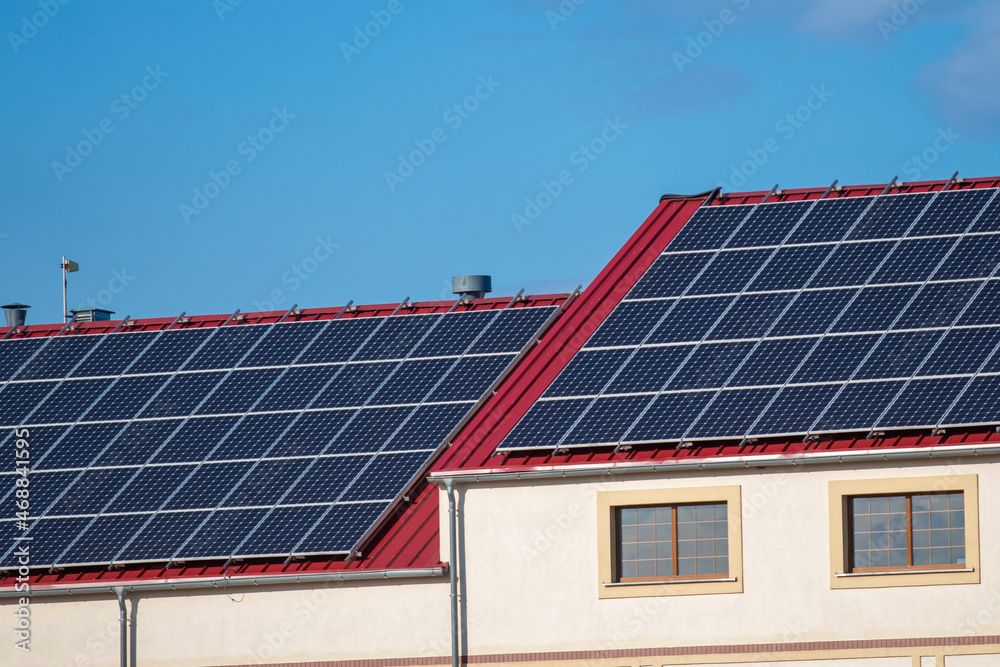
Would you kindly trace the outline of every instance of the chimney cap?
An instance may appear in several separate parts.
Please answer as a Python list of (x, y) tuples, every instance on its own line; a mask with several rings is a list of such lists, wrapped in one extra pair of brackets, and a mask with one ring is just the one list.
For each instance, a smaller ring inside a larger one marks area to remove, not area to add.
[(3, 305), (2, 308), (6, 310), (17, 310), (30, 308), (31, 306), (25, 304), (17, 303), (13, 303), (11, 304)]
[(79, 322), (108, 321), (110, 317), (116, 311), (112, 311), (99, 308), (89, 308), (85, 309), (74, 309), (70, 311), (75, 321)]
[(452, 287), (453, 293), (459, 295), (463, 298), (482, 298), (487, 293), (492, 291), (491, 276), (487, 275), (464, 275), (452, 277)]

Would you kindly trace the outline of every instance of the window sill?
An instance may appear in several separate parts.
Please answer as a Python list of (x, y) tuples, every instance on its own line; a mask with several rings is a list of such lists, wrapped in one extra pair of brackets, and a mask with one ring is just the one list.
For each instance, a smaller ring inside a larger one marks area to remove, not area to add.
[(674, 584), (703, 583), (737, 582), (736, 577), (729, 577), (725, 578), (704, 578), (682, 579), (670, 579), (646, 581), (602, 583), (606, 587), (619, 587)]
[(920, 570), (916, 569), (893, 570), (866, 572), (835, 573), (834, 576), (839, 578), (850, 577), (864, 577), (894, 575), (921, 574), (939, 574), (966, 573), (975, 572), (974, 568), (969, 567), (965, 568), (948, 568)]

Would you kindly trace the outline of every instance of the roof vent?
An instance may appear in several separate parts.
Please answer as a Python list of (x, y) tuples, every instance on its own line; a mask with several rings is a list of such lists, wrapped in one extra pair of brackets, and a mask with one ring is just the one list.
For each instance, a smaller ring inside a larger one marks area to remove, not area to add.
[(452, 289), (454, 294), (460, 295), (460, 298), (468, 298), (472, 299), (484, 297), (487, 293), (492, 291), (491, 276), (487, 275), (466, 275), (452, 277)]
[(87, 309), (71, 310), (74, 321), (79, 322), (109, 321), (111, 316), (115, 312), (98, 308), (91, 308)]
[(26, 320), (26, 311), (30, 306), (18, 303), (14, 303), (2, 306), (5, 312), (7, 326), (12, 328), (24, 325)]

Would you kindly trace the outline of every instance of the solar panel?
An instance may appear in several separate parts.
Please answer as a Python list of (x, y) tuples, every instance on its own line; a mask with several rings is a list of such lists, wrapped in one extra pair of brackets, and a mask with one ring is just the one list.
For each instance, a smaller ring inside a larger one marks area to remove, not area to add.
[[(556, 307), (519, 308), (381, 317), (106, 334), (74, 334), (38, 339), (0, 340), (0, 441), (12, 437), (13, 427), (28, 428), (32, 454), (29, 535), (46, 544), (33, 546), (32, 567), (309, 554), (346, 554), (356, 547), (423, 469), (473, 407), (552, 316)], [(0, 530), (21, 535), (25, 529), (4, 518)], [(11, 549), (4, 547), (0, 568), (16, 565)], [(7, 501), (15, 485), (3, 484)]]
[(498, 447), (501, 451), (714, 440), (1000, 423), (1000, 351), (1000, 198), (996, 189), (969, 190), (707, 207), (698, 210)]

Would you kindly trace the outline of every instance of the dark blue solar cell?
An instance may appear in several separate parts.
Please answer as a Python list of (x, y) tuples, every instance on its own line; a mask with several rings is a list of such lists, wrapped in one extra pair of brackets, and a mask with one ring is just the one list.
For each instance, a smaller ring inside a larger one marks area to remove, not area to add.
[(77, 421), (84, 413), (101, 395), (112, 383), (112, 379), (87, 379), (83, 380), (69, 380), (61, 382), (55, 389), (37, 408), (31, 415), (28, 421), (32, 423), (56, 423)]
[(693, 424), (686, 437), (703, 439), (743, 437), (777, 393), (777, 388), (769, 389), (745, 389), (725, 390), (718, 393), (714, 401), (710, 403), (700, 418)]
[(385, 510), (389, 504), (385, 502), (373, 502), (369, 503), (335, 504), (303, 540), (295, 548), (294, 553), (304, 554), (315, 553), (346, 553), (353, 549), (367, 530)]
[(742, 361), (742, 365), (728, 383), (728, 386), (746, 386), (780, 384), (788, 381), (795, 370), (816, 343), (815, 339), (798, 339), (764, 340)]
[(291, 426), (278, 440), (277, 444), (270, 455), (275, 456), (312, 456), (319, 455), (333, 439), (353, 413), (352, 409), (301, 413)]
[(857, 289), (827, 290), (803, 292), (798, 293), (788, 308), (768, 334), (774, 336), (807, 335), (824, 333), (857, 291)]
[(575, 355), (545, 392), (542, 396), (561, 396), (590, 395), (599, 393), (621, 367), (633, 352), (629, 349), (615, 349), (613, 350), (581, 351)]
[(238, 366), (242, 367), (286, 365), (292, 363), (305, 348), (328, 323), (320, 321), (279, 323), (268, 330), (262, 339)]
[(135, 332), (133, 333), (118, 333), (106, 335), (100, 345), (96, 346), (93, 351), (72, 373), (72, 377), (117, 375), (123, 372), (153, 340), (158, 334), (154, 332)]
[(843, 244), (834, 250), (829, 260), (810, 283), (808, 287), (832, 287), (864, 285), (882, 261), (895, 247), (896, 242), (889, 241)]
[[(40, 520), (33, 525), (28, 533), (20, 533), (32, 537), (30, 544), (30, 553), (31, 567), (51, 566), (59, 555), (66, 547), (71, 539), (77, 535), (91, 520), (84, 518), (54, 518)], [(3, 566), (10, 567), (16, 566), (18, 558), (13, 547), (4, 558)]]
[(693, 349), (690, 345), (640, 348), (607, 390), (607, 394), (651, 392), (659, 391)]
[(498, 448), (502, 450), (517, 449), (552, 449), (569, 429), (577, 418), (591, 401), (587, 399), (573, 399), (569, 400), (543, 401), (535, 402), (504, 439)]
[(935, 195), (929, 193), (887, 195), (879, 198), (859, 223), (846, 238), (850, 239), (894, 238), (901, 237), (914, 222)]
[(410, 360), (401, 363), (372, 397), (368, 404), (377, 405), (419, 403), (424, 399), (455, 363), (456, 358)]
[(723, 343), (705, 344), (698, 346), (688, 360), (665, 388), (669, 391), (721, 387), (753, 347), (753, 343), (743, 342), (739, 343)]
[(832, 242), (841, 240), (855, 222), (872, 201), (872, 197), (853, 197), (849, 198), (828, 199), (819, 201), (795, 230), (789, 238), (788, 243), (805, 243)]
[[(29, 427), (18, 429), (13, 429), (0, 433), (0, 442), (8, 451), (12, 452), (16, 449), (22, 449), (16, 446), (18, 439), (27, 441), (29, 468), (34, 469), (42, 467), (52, 468), (56, 466), (45, 466), (44, 462), (50, 454), (52, 449), (71, 427), (63, 426), (52, 426), (48, 427)], [(12, 462), (16, 455), (12, 453)], [(9, 440), (5, 440), (9, 433)], [(12, 463), (11, 472), (14, 467)]]
[(314, 459), (309, 467), (281, 502), (287, 504), (329, 503), (334, 501), (339, 497), (368, 461), (369, 456), (334, 456)]
[(949, 330), (942, 339), (940, 344), (921, 367), (918, 374), (922, 376), (968, 373), (977, 372), (983, 363), (1000, 342), (1000, 328), (976, 328), (974, 329), (959, 329)]
[(791, 381), (797, 383), (839, 381), (845, 381), (849, 379), (862, 360), (876, 344), (881, 336), (877, 334), (865, 334), (867, 335), (831, 336), (822, 338), (814, 350), (806, 359)]
[[(167, 463), (187, 461), (202, 461), (219, 443), (238, 421), (238, 417), (234, 416), (226, 417), (198, 418), (188, 419), (151, 460), (155, 463)], [(163, 423), (171, 423), (175, 427), (180, 424), (180, 420), (169, 420)]]
[(284, 410), (299, 410), (310, 406), (310, 402), (340, 369), (340, 365), (332, 366), (318, 366), (292, 367), (288, 368), (267, 392), (255, 409), (259, 411)]
[(180, 424), (180, 420), (135, 421), (130, 423), (121, 431), (122, 424), (116, 424), (117, 428), (111, 432), (112, 436), (120, 431), (116, 438), (106, 437), (103, 444), (111, 443), (97, 461), (96, 465), (108, 466), (115, 465), (137, 465), (145, 463), (151, 458)]
[(225, 376), (225, 372), (214, 372), (210, 373), (186, 373), (173, 376), (170, 380), (152, 400), (140, 414), (141, 417), (154, 417), (185, 416), (191, 414), (198, 405), (214, 388)]
[(364, 342), (383, 318), (362, 318), (360, 319), (345, 319), (332, 321), (296, 363), (306, 364), (311, 363), (327, 363), (347, 361)]
[(878, 284), (925, 281), (932, 278), (937, 279), (941, 277), (934, 273), (944, 257), (955, 244), (956, 238), (935, 238), (933, 239), (918, 239), (901, 241), (889, 256), (888, 260), (875, 274), (870, 280), (870, 284)]
[(663, 301), (623, 302), (618, 304), (587, 342), (587, 347), (595, 347), (625, 345), (636, 345), (642, 342), (669, 309), (674, 306), (675, 300)]
[(733, 306), (707, 335), (711, 339), (731, 339), (761, 337), (767, 334), (771, 326), (782, 313), (795, 296), (791, 293), (744, 295), (738, 298)]
[(738, 293), (744, 290), (775, 252), (772, 248), (720, 252), (709, 265), (707, 269), (688, 291), (687, 295), (696, 295)]
[(234, 326), (230, 325), (216, 330), (214, 334), (196, 354), (184, 365), (183, 371), (232, 368), (237, 365), (241, 360), (271, 327), (271, 325), (256, 325)]
[(288, 555), (294, 546), (299, 543), (316, 522), (324, 515), (328, 506), (307, 506), (305, 507), (282, 507), (273, 510), (236, 550), (235, 556), (262, 555)]
[(407, 486), (428, 462), (428, 454), (419, 452), (396, 452), (376, 455), (351, 484), (340, 500), (346, 502), (392, 500), (405, 491)]
[(159, 510), (163, 504), (195, 468), (191, 465), (158, 465), (141, 468), (118, 496), (110, 504), (104, 512), (149, 512)]
[(460, 360), (449, 372), (431, 394), (428, 401), (478, 400), (496, 381), (513, 360), (514, 355), (492, 355), (479, 357), (467, 357)]
[(33, 382), (9, 384), (0, 387), (0, 425), (9, 426), (16, 426), (21, 425), (36, 406), (57, 386), (57, 382)]
[(730, 248), (738, 247), (780, 245), (814, 203), (810, 201), (798, 201), (794, 202), (779, 202), (759, 205), (725, 246)]
[(791, 386), (781, 389), (771, 405), (762, 414), (759, 421), (748, 430), (747, 436), (761, 436), (806, 433), (819, 413), (829, 404), (840, 385), (811, 385), (809, 386)]
[[(908, 378), (916, 372), (942, 334), (941, 330), (935, 331), (912, 331), (886, 334), (874, 348), (869, 358), (859, 367), (854, 379), (871, 379)], [(862, 356), (856, 359), (860, 365)]]
[(750, 205), (732, 205), (728, 206), (705, 207), (699, 208), (684, 225), (667, 247), (669, 251), (712, 249), (721, 248), (741, 223), (754, 208)]
[(155, 376), (123, 376), (113, 383), (109, 389), (84, 415), (82, 419), (89, 421), (128, 419), (135, 417), (152, 397), (168, 380), (170, 376), (159, 375)]
[[(970, 230), (970, 232), (976, 233), (981, 232), (1000, 232), (1000, 196), (995, 196), (993, 200), (984, 209)], [(994, 193), (996, 189), (990, 189), (989, 192)]]
[(670, 440), (679, 440), (685, 433), (714, 395), (713, 391), (683, 392), (658, 395), (648, 410), (622, 439), (625, 443), (660, 442)]
[(34, 356), (21, 370), (14, 378), (20, 380), (29, 380), (59, 378), (65, 377), (104, 337), (99, 335), (73, 335), (50, 338), (48, 343), (38, 350)]
[(310, 407), (315, 408), (342, 407), (362, 406), (380, 386), (396, 366), (397, 362), (386, 362), (384, 363), (353, 363), (343, 366), (341, 371), (318, 397)]
[(876, 427), (895, 428), (933, 427), (940, 423), (944, 413), (967, 384), (969, 378), (948, 378), (944, 379), (935, 379), (913, 380), (905, 387), (883, 417), (877, 421)]
[(725, 310), (735, 301), (736, 297), (716, 297), (680, 299), (655, 331), (646, 342), (652, 344), (680, 342), (693, 342), (703, 340)]
[[(934, 284), (925, 285), (917, 294), (913, 301), (896, 324), (896, 329), (951, 326), (983, 283), (977, 281), (969, 282)], [(976, 308), (978, 303), (974, 302), (957, 324), (986, 324), (991, 322), (979, 322), (974, 314), (983, 310)]]
[(204, 520), (209, 515), (208, 510), (199, 512), (168, 512), (154, 515), (115, 558), (115, 562), (165, 561), (182, 545)]
[(214, 512), (191, 536), (188, 542), (176, 550), (174, 557), (180, 559), (221, 558), (232, 556), (235, 547), (251, 529), (259, 523), (266, 513), (266, 509), (234, 509)]
[(276, 504), (282, 496), (302, 474), (310, 462), (307, 458), (294, 459), (266, 460), (258, 462), (245, 478), (236, 485), (231, 494), (220, 503), (225, 507), (268, 506)]
[(910, 300), (919, 291), (919, 285), (871, 287), (862, 290), (846, 312), (842, 314), (832, 329), (833, 332), (842, 332), (879, 331), (888, 329), (905, 309)]
[(248, 462), (231, 462), (227, 463), (204, 463), (197, 468), (164, 506), (164, 509), (189, 509), (214, 508), (238, 480), (242, 478), (250, 468), (252, 464)]
[[(79, 424), (67, 429), (63, 427), (58, 428), (58, 434), (67, 433), (42, 457), (40, 452), (36, 455), (37, 469), (83, 468), (91, 465), (122, 428), (125, 424), (119, 423), (109, 424)], [(31, 430), (35, 434), (41, 430), (36, 428)]]
[(340, 431), (327, 452), (331, 454), (339, 454), (378, 451), (388, 442), (414, 408), (410, 407), (395, 407), (391, 408), (366, 408), (357, 412), (355, 417)]
[[(30, 516), (40, 516), (74, 480), (80, 475), (80, 471), (56, 471), (52, 472), (42, 470), (29, 473), (29, 488)], [(4, 501), (12, 507), (11, 514), (13, 516), (14, 509), (13, 496), (14, 488), (12, 484), (10, 487), (2, 489), (10, 496)]]
[(997, 410), (1000, 405), (1000, 376), (978, 376), (968, 384), (951, 410), (947, 412), (941, 420), (941, 425), (984, 424), (1000, 424), (1000, 415)]
[(454, 430), (471, 407), (467, 404), (449, 404), (447, 405), (425, 405), (418, 408), (404, 426), (392, 439), (386, 447), (384, 451), (414, 450), (419, 449), (434, 449), (443, 444), (445, 440)]
[(467, 349), (480, 334), (499, 314), (494, 311), (472, 311), (464, 313), (455, 312), (445, 315), (440, 322), (416, 348), (413, 352), (412, 357), (425, 357), (455, 355), (460, 355)]
[(257, 414), (245, 416), (215, 451), (211, 455), (211, 460), (243, 459), (261, 458), (277, 441), (279, 437), (294, 419), (295, 415), (291, 413), (279, 414)]
[(629, 292), (625, 298), (634, 299), (677, 296), (681, 295), (702, 269), (715, 255), (711, 252), (662, 255), (656, 259), (652, 265)]
[(424, 335), (436, 324), (440, 321), (442, 315), (434, 314), (432, 315), (398, 316), (387, 318), (382, 326), (377, 329), (371, 337), (357, 353), (353, 360), (359, 361), (383, 359), (399, 359), (407, 356), (421, 340)]
[(48, 508), (47, 514), (54, 515), (95, 514), (101, 511), (107, 504), (135, 473), (136, 469), (126, 468), (116, 468), (112, 469), (95, 469), (84, 472), (66, 489), (65, 493)]
[(281, 373), (281, 369), (256, 369), (254, 370), (239, 370), (231, 372), (218, 386), (198, 409), (196, 414), (211, 414), (240, 413), (249, 411), (263, 394), (274, 382)]
[(934, 276), (934, 280), (958, 280), (991, 277), (994, 273), (1000, 260), (1000, 233), (981, 236), (969, 236), (960, 240), (955, 249)]
[(140, 357), (132, 365), (128, 370), (129, 374), (164, 372), (172, 372), (178, 370), (192, 354), (215, 330), (210, 328), (200, 329), (178, 330), (164, 331)]
[(48, 339), (42, 338), (33, 338), (31, 339), (15, 339), (0, 341), (0, 382), (9, 380)]
[(630, 396), (628, 397), (611, 397), (597, 399), (588, 411), (571, 431), (561, 445), (567, 447), (585, 445), (616, 444), (637, 418), (644, 408), (653, 400), (653, 396)]
[(842, 431), (865, 431), (874, 426), (877, 419), (906, 382), (901, 381), (858, 383), (847, 384), (822, 415), (812, 430), (817, 432)]
[(925, 236), (963, 233), (971, 225), (994, 192), (986, 189), (941, 192), (909, 233), (908, 236)]
[(555, 312), (556, 307), (533, 307), (509, 309), (505, 310), (486, 330), (476, 343), (469, 349), (468, 354), (512, 352), (520, 352)]
[(760, 274), (748, 287), (747, 291), (757, 291), (799, 289), (807, 285), (810, 278), (831, 252), (834, 246), (821, 245), (781, 248)]
[(144, 515), (99, 516), (83, 531), (72, 545), (57, 558), (56, 565), (77, 565), (103, 563), (110, 563), (113, 557), (132, 537), (148, 518)]

